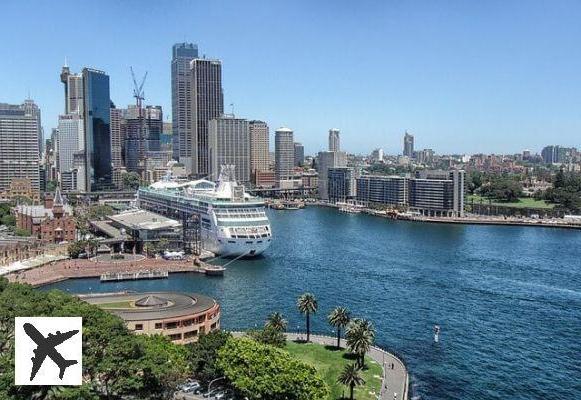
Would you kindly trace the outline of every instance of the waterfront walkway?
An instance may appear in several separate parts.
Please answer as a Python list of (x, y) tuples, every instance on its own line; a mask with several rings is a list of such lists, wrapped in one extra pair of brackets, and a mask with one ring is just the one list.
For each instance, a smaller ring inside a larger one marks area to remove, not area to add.
[(65, 260), (43, 265), (43, 266), (10, 274), (6, 277), (12, 282), (26, 283), (36, 287), (69, 279), (80, 278), (100, 278), (102, 274), (111, 273), (138, 272), (148, 270), (172, 273), (187, 272), (193, 272), (206, 273), (203, 262), (201, 267), (194, 266), (192, 260), (171, 260), (148, 258), (144, 258), (140, 260), (124, 261), (101, 261), (97, 262), (93, 260), (79, 259)]
[[(407, 369), (403, 361), (393, 354), (373, 345), (367, 355), (383, 367), (382, 386), (380, 396), (380, 400), (408, 400), (408, 395), (409, 377)], [(310, 342), (329, 346), (336, 346), (337, 341), (336, 337), (310, 334)], [(285, 333), (287, 340), (296, 341), (301, 341), (306, 339), (306, 334)], [(244, 332), (232, 332), (233, 335), (239, 337), (244, 335)]]

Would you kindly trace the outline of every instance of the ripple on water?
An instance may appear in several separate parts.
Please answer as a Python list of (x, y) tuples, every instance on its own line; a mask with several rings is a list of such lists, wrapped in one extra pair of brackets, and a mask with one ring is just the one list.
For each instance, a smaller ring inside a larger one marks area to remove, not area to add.
[[(308, 208), (298, 212), (270, 212), (275, 239), (265, 257), (232, 263), (223, 279), (211, 279), (196, 275), (175, 275), (166, 280), (130, 282), (101, 285), (95, 280), (78, 280), (63, 282), (51, 286), (82, 292), (93, 290), (176, 290), (200, 292), (213, 296), (221, 302), (223, 313), (223, 327), (231, 329), (241, 329), (259, 325), (271, 311), (282, 311), (289, 320), (289, 329), (304, 328), (303, 318), (296, 311), (296, 296), (309, 289), (319, 298), (319, 311), (313, 318), (313, 330), (330, 333), (325, 317), (335, 305), (346, 305), (357, 315), (372, 319), (377, 326), (377, 343), (397, 349), (404, 355), (411, 369), (415, 399), (580, 399), (581, 319), (581, 233), (555, 229), (518, 227), (458, 226), (391, 221), (364, 215), (344, 215), (328, 209)], [(432, 327), (437, 323), (442, 327), (441, 343), (433, 344)]]

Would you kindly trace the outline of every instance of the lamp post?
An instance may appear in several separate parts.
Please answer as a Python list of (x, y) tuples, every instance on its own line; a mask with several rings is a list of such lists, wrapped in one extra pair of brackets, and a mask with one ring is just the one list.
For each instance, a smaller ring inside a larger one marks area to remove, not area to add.
[(209, 383), (208, 388), (207, 394), (210, 394), (211, 392), (211, 385), (215, 382), (219, 380), (226, 378), (223, 376), (224, 377), (220, 377), (213, 380)]

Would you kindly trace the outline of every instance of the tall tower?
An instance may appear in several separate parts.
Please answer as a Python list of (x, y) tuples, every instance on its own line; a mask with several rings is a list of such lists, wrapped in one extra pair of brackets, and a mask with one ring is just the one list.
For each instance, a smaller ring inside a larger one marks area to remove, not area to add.
[(403, 155), (409, 157), (413, 157), (414, 149), (414, 136), (410, 134), (406, 131), (404, 137)]
[(9, 188), (11, 183), (17, 179), (26, 180), (34, 192), (38, 195), (40, 187), (40, 168), (39, 135), (41, 135), (40, 114), (39, 108), (32, 100), (28, 99), (21, 105), (0, 104), (0, 192)]
[(238, 183), (244, 184), (250, 182), (250, 150), (249, 127), (248, 120), (237, 118), (232, 114), (226, 114), (209, 122), (209, 143), (210, 167), (209, 176), (211, 180), (217, 181), (223, 165), (234, 165), (235, 178)]
[(290, 178), (294, 164), (294, 135), (292, 129), (282, 127), (275, 130), (275, 172), (276, 180), (279, 182)]
[(180, 147), (180, 161), (184, 162), (189, 173), (204, 177), (209, 171), (208, 134), (209, 121), (220, 117), (223, 113), (223, 96), (221, 76), (221, 60), (202, 59), (198, 58), (190, 61), (191, 97), (191, 134), (186, 139), (185, 146)]
[(110, 188), (112, 181), (112, 157), (111, 146), (110, 113), (111, 105), (109, 85), (109, 77), (105, 72), (85, 67), (82, 71), (83, 85), (85, 149), (86, 169), (86, 179), (87, 191), (97, 191)]
[(64, 114), (77, 113), (82, 116), (83, 112), (83, 81), (82, 74), (71, 74), (69, 67), (66, 63), (62, 68), (60, 76), (60, 79), (64, 86), (65, 104)]
[(198, 46), (191, 43), (178, 43), (173, 45), (172, 49), (171, 72), (172, 108), (172, 136), (173, 158), (177, 161), (182, 155), (182, 147), (184, 155), (187, 153), (186, 146), (191, 147), (191, 143), (186, 142), (189, 137), (191, 141), (191, 101), (190, 68), (190, 62), (194, 59), (198, 57)]
[(329, 151), (333, 152), (337, 152), (340, 151), (340, 130), (335, 128), (333, 128), (329, 130)]
[(251, 171), (253, 178), (254, 178), (257, 171), (268, 171), (270, 159), (269, 152), (269, 127), (264, 121), (252, 120), (249, 124), (250, 152), (250, 157)]

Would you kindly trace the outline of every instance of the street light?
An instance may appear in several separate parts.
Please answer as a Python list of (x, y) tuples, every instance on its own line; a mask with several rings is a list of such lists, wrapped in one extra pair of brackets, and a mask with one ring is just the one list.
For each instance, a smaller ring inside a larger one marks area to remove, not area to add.
[(215, 382), (222, 379), (225, 379), (225, 376), (221, 377), (215, 379), (210, 382), (208, 386), (208, 390), (207, 392), (208, 394), (211, 393), (211, 385)]

